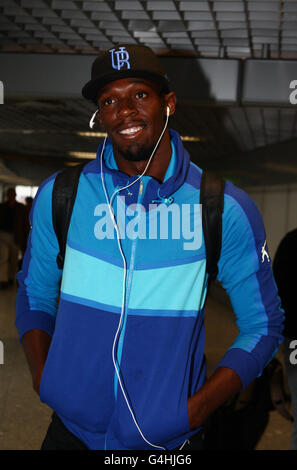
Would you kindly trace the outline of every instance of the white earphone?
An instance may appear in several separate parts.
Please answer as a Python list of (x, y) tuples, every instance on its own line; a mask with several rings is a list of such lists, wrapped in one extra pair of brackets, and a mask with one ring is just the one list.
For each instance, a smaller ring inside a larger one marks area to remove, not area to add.
[(166, 110), (166, 114), (168, 118), (170, 114), (170, 109), (168, 105), (167, 107)]
[(95, 117), (98, 112), (99, 112), (99, 107), (93, 114), (89, 122), (89, 126), (92, 130), (95, 124)]

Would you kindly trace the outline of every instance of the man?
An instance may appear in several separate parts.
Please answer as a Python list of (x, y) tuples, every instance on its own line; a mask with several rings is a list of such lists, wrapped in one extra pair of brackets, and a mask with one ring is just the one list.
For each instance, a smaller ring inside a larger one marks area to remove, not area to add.
[(26, 242), (29, 231), (29, 221), (26, 210), (24, 205), (16, 201), (16, 192), (14, 186), (7, 189), (6, 195), (7, 197), (6, 201), (0, 204), (0, 287), (5, 288), (14, 284), (18, 268), (18, 260), (19, 254), (24, 254), (26, 246)]
[[(201, 170), (191, 162), (177, 132), (168, 129), (167, 120), (175, 111), (176, 96), (170, 89), (166, 74), (158, 59), (148, 47), (124, 45), (103, 52), (93, 63), (91, 80), (83, 89), (83, 96), (97, 104), (97, 119), (109, 138), (98, 148), (98, 158), (85, 166), (81, 175), (69, 230), (63, 273), (57, 268), (56, 259), (59, 249), (52, 225), (51, 198), (55, 174), (40, 187), (32, 209), (32, 231), (23, 269), (19, 276), (20, 287), (18, 295), (16, 324), (29, 362), (35, 389), (55, 413), (42, 449), (80, 448), (120, 450), (202, 448), (201, 427), (206, 418), (229, 397), (243, 388), (261, 372), (276, 350), (280, 341), (282, 315), (269, 262), (261, 257), (261, 250), (265, 243), (265, 233), (260, 215), (248, 196), (229, 182), (226, 186), (222, 247), (218, 278), (227, 290), (232, 300), (240, 333), (231, 349), (226, 352), (213, 375), (206, 381), (205, 373), (203, 313), (208, 281), (205, 268), (205, 250), (201, 229), (201, 217), (198, 211)], [(175, 219), (171, 228), (163, 224), (166, 217)], [(63, 274), (58, 309), (59, 281)]]
[(296, 352), (297, 329), (296, 308), (296, 298), (295, 294), (296, 276), (295, 270), (297, 259), (296, 247), (297, 239), (297, 228), (286, 234), (278, 246), (273, 263), (273, 271), (279, 294), (285, 314), (284, 329), (283, 333), (284, 337), (283, 348), (287, 377), (290, 392), (291, 396), (292, 410), (294, 417), (293, 428), (291, 436), (291, 450), (297, 450), (297, 375)]

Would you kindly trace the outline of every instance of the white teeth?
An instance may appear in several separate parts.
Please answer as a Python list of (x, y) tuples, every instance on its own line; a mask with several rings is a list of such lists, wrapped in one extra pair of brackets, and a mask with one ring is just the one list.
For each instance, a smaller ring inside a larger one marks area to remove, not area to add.
[(122, 131), (119, 132), (122, 134), (132, 134), (137, 132), (143, 128), (140, 126), (137, 127), (134, 127), (122, 130)]

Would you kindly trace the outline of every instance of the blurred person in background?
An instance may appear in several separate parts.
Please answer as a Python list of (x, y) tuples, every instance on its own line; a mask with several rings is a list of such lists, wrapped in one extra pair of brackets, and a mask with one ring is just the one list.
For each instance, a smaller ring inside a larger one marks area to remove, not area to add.
[(23, 256), (26, 248), (26, 244), (30, 226), (26, 206), (16, 201), (16, 192), (14, 186), (7, 189), (5, 202), (0, 204), (0, 284), (0, 288), (5, 288), (14, 284), (18, 267), (18, 261), (19, 255)]

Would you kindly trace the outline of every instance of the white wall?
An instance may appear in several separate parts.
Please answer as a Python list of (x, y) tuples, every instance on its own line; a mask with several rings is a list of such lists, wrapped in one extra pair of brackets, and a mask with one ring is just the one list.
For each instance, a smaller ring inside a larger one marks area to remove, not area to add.
[(264, 222), (267, 235), (267, 241), (271, 257), (273, 258), (280, 241), (287, 232), (297, 227), (297, 184), (292, 185), (263, 187), (245, 188), (245, 190), (253, 199), (257, 205), (262, 215)]

